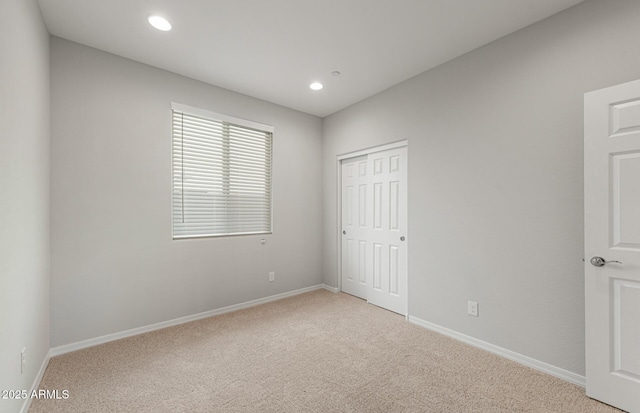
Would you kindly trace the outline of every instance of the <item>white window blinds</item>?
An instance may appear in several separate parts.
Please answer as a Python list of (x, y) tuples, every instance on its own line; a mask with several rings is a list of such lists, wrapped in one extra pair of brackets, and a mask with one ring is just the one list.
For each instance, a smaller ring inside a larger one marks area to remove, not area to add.
[(271, 176), (273, 127), (255, 123), (180, 105), (174, 103), (172, 122), (172, 189), (173, 238), (183, 238), (231, 235), (272, 233), (272, 205)]

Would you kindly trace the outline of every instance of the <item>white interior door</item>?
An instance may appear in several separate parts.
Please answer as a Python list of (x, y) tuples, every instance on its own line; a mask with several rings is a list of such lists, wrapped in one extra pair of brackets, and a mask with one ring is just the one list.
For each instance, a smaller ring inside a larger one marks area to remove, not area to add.
[(407, 150), (404, 146), (370, 153), (360, 157), (343, 160), (341, 165), (342, 229), (341, 256), (342, 274), (342, 291), (365, 299), (372, 304), (406, 315), (408, 294), (407, 280)]
[(640, 80), (585, 94), (585, 297), (586, 391), (588, 396), (630, 412), (640, 412)]
[(368, 197), (369, 175), (366, 155), (342, 161), (341, 172), (342, 183), (341, 187), (342, 211), (342, 244), (341, 248), (342, 264), (342, 291), (367, 300), (366, 283), (366, 276), (368, 264), (367, 260), (368, 254), (366, 250), (370, 248), (369, 229), (371, 217), (367, 213), (367, 205), (370, 201)]

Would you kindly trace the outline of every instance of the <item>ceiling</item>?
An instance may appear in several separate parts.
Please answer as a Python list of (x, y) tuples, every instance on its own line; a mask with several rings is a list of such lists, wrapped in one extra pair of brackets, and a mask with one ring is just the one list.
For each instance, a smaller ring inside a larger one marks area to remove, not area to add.
[[(48, 30), (53, 35), (177, 73), (192, 78), (314, 115), (324, 117), (438, 65), (577, 4), (583, 0), (179, 0), (38, 0)], [(151, 28), (146, 19), (150, 14), (158, 14), (168, 19), (174, 28), (168, 33)], [(321, 91), (311, 91), (308, 84), (317, 80), (325, 85)], [(340, 71), (340, 76), (332, 75), (332, 71)]]

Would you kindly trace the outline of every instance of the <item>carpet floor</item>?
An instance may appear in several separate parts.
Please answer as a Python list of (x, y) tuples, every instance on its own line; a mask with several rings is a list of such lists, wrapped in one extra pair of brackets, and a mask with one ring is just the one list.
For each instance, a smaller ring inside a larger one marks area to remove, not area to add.
[(123, 339), (52, 358), (42, 380), (40, 389), (68, 391), (69, 398), (60, 400), (33, 399), (30, 413), (123, 412), (489, 412), (621, 412), (616, 409), (588, 398), (580, 387), (409, 323), (402, 317), (345, 294), (319, 290), (267, 304)]

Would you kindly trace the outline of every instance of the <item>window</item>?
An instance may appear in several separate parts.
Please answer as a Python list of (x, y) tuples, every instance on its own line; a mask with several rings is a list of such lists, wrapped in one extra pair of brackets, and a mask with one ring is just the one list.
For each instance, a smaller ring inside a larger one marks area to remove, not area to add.
[(213, 236), (272, 233), (272, 205), (271, 176), (273, 127), (192, 108), (174, 103), (172, 107), (172, 202), (173, 239)]

